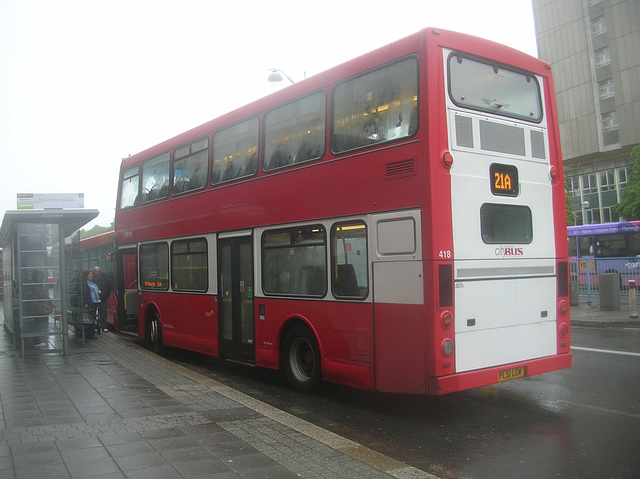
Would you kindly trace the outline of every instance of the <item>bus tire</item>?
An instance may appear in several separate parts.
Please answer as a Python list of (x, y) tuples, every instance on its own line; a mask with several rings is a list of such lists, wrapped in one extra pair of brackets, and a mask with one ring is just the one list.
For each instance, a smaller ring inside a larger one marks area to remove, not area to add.
[(308, 393), (314, 391), (318, 386), (321, 380), (321, 362), (319, 348), (315, 337), (308, 327), (301, 325), (296, 325), (287, 332), (282, 343), (281, 356), (281, 370), (287, 382), (292, 388), (301, 392)]
[(162, 335), (162, 326), (160, 318), (158, 312), (154, 310), (149, 321), (148, 328), (149, 326), (149, 341), (148, 341), (150, 349), (157, 354), (161, 354), (163, 352)]

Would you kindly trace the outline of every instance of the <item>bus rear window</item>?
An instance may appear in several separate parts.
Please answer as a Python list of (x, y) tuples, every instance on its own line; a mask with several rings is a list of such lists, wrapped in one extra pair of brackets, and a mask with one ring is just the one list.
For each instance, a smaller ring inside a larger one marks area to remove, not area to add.
[(451, 54), (448, 61), (449, 67), (449, 94), (452, 100), (457, 106), (540, 123), (542, 119), (542, 105), (539, 85), (536, 78), (532, 75), (506, 69), (502, 66), (469, 58), (458, 54)]
[(532, 242), (532, 216), (530, 208), (526, 206), (511, 205), (505, 204), (491, 204), (487, 203), (482, 205), (481, 210), (481, 229), (482, 239), (485, 244), (502, 244), (506, 243), (515, 244), (528, 244)]

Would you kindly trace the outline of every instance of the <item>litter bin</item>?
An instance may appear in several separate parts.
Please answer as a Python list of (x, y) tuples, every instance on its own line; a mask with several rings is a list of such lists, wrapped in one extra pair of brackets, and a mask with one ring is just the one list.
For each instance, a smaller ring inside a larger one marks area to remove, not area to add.
[(598, 275), (599, 283), (600, 311), (621, 311), (620, 302), (620, 276), (616, 273), (604, 273)]
[(578, 282), (574, 281), (573, 281), (571, 282), (570, 283), (570, 305), (573, 306), (578, 306), (579, 304), (579, 292), (578, 288), (579, 288)]

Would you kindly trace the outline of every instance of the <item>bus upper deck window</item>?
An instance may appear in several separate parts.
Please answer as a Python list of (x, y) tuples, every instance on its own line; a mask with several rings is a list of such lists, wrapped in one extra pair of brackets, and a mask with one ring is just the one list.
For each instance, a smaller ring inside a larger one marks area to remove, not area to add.
[(325, 151), (325, 138), (326, 98), (324, 92), (319, 92), (269, 111), (265, 116), (264, 137), (265, 150), (263, 162), (263, 170), (268, 171), (321, 158)]
[(229, 181), (254, 175), (258, 168), (258, 147), (259, 123), (258, 118), (254, 117), (214, 133), (213, 140), (212, 166), (211, 183), (215, 185)]
[(142, 199), (143, 203), (168, 197), (169, 187), (170, 154), (166, 153), (157, 157), (151, 159), (143, 163), (142, 170), (142, 190), (143, 188)]
[(172, 194), (178, 194), (206, 187), (208, 175), (208, 155), (209, 139), (205, 137), (175, 150), (174, 154)]
[(336, 85), (333, 93), (332, 126), (332, 150), (337, 153), (387, 141), (413, 136), (418, 129), (418, 68), (415, 58), (407, 58), (393, 64), (369, 72)]
[(129, 168), (123, 172), (121, 185), (119, 205), (121, 209), (127, 208), (133, 206), (137, 203), (139, 192), (139, 186), (140, 178), (138, 166), (136, 166)]

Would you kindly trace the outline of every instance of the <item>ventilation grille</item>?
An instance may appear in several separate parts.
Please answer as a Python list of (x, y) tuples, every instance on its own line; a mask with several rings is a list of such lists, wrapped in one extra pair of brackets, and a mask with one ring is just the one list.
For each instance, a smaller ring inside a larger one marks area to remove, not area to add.
[(500, 124), (489, 121), (480, 120), (481, 149), (494, 152), (525, 156), (526, 152), (525, 149), (524, 132), (523, 128)]
[(530, 133), (532, 149), (532, 157), (539, 159), (545, 159), (546, 156), (545, 151), (545, 147), (544, 134), (541, 132), (532, 130)]
[(388, 163), (386, 166), (386, 178), (391, 179), (399, 177), (410, 176), (415, 174), (415, 161), (411, 159)]
[(456, 115), (455, 120), (456, 134), (457, 146), (460, 146), (470, 148), (474, 148), (473, 135), (473, 131), (472, 118)]

